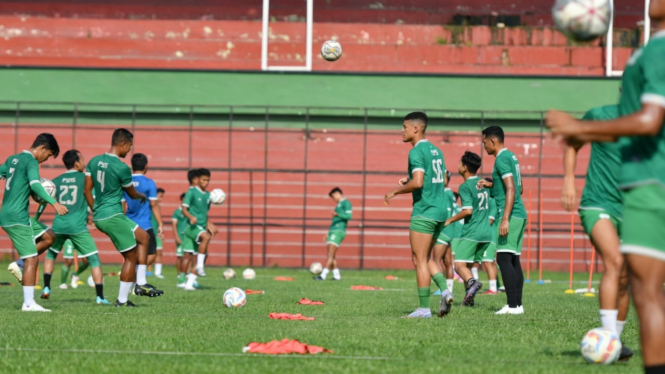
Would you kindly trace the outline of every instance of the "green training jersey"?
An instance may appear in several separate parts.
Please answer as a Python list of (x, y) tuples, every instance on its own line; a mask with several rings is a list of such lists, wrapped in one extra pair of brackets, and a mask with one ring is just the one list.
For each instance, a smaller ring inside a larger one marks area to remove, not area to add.
[[(640, 110), (643, 104), (655, 104), (665, 108), (665, 30), (654, 34), (646, 46), (635, 51), (628, 61), (623, 74), (621, 98), (619, 104), (619, 116), (627, 116)], [(634, 136), (621, 138), (620, 142), (622, 146), (622, 165), (619, 183), (620, 188), (627, 189), (646, 184), (658, 184), (665, 188), (665, 124), (656, 136)]]
[(338, 214), (332, 218), (332, 222), (329, 231), (346, 231), (348, 221), (352, 218), (352, 206), (350, 202), (346, 199), (342, 199), (337, 205), (334, 210)]
[(477, 189), (477, 183), (479, 179), (477, 176), (472, 176), (465, 181), (459, 188), (459, 192), (462, 204), (461, 210), (472, 209), (472, 215), (465, 217), (460, 237), (462, 239), (467, 239), (480, 242), (490, 242), (492, 238), (490, 230), (489, 218), (490, 198), (490, 191), (485, 188)]
[(178, 235), (182, 238), (183, 235), (185, 230), (189, 225), (189, 221), (187, 219), (182, 213), (182, 210), (179, 206), (179, 208), (175, 210), (172, 216), (172, 220), (176, 223), (176, 227)]
[(88, 206), (84, 196), (85, 174), (75, 170), (69, 170), (52, 180), (56, 187), (56, 200), (61, 204), (66, 206), (69, 210), (68, 214), (64, 216), (56, 215), (54, 219), (52, 229), (57, 234), (68, 234), (72, 235), (87, 231)]
[(93, 182), (93, 191), (95, 198), (93, 209), (93, 220), (96, 221), (107, 219), (114, 216), (124, 214), (122, 207), (121, 201), (123, 197), (123, 189), (132, 186), (132, 174), (130, 168), (115, 155), (107, 153), (92, 158), (88, 164), (86, 175), (91, 177)]
[(526, 211), (522, 202), (521, 194), (522, 192), (522, 182), (518, 158), (510, 151), (506, 147), (497, 153), (492, 176), (493, 180), (492, 197), (496, 200), (498, 216), (497, 219), (502, 218), (506, 202), (506, 188), (503, 179), (512, 176), (514, 181), (515, 189), (515, 197), (511, 217), (527, 219)]
[(0, 226), (6, 227), (15, 225), (30, 226), (29, 211), (29, 201), (31, 190), (30, 186), (35, 183), (41, 183), (39, 171), (39, 164), (30, 151), (24, 151), (21, 153), (10, 156), (0, 168), (0, 179), (5, 179), (5, 186), (2, 204), (0, 208)]
[(456, 214), (454, 209), (456, 205), (455, 200), (455, 198), (454, 194), (450, 188), (445, 188), (444, 191), (444, 206), (446, 210), (447, 214), (447, 218), (451, 218), (452, 217)]
[[(585, 186), (582, 195), (579, 210), (604, 210), (621, 219), (622, 205), (622, 194), (619, 188), (619, 179), (621, 171), (621, 146), (619, 142), (610, 143), (608, 142), (593, 142), (591, 145), (591, 153), (587, 173)], [(618, 117), (618, 105), (609, 105), (591, 109), (584, 115), (583, 120), (610, 120)]]
[(210, 206), (210, 193), (202, 190), (198, 187), (190, 187), (185, 196), (182, 205), (188, 208), (189, 213), (197, 218), (197, 225), (204, 227), (207, 225), (208, 213)]
[(443, 154), (438, 148), (425, 139), (418, 142), (409, 152), (408, 165), (408, 172), (409, 180), (413, 179), (413, 173), (419, 171), (424, 172), (423, 186), (419, 189), (412, 191), (413, 203), (412, 219), (416, 217), (429, 219), (442, 222), (447, 219), (447, 212), (444, 201), (444, 180), (445, 166)]

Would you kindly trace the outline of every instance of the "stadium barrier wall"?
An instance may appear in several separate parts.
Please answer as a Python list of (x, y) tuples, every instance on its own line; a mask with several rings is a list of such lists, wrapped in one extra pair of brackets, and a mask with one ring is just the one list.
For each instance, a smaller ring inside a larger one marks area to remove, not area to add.
[[(407, 109), (215, 106), (188, 106), (182, 115), (166, 120), (155, 112), (174, 112), (176, 108), (168, 106), (132, 105), (128, 112), (120, 111), (117, 105), (69, 103), (1, 102), (0, 107), (0, 150), (3, 158), (27, 148), (39, 132), (50, 132), (57, 136), (62, 150), (76, 148), (88, 159), (109, 149), (112, 130), (122, 125), (135, 133), (134, 151), (146, 154), (149, 159), (149, 174), (167, 193), (162, 205), (162, 216), (169, 217), (179, 204), (178, 196), (187, 189), (186, 170), (195, 167), (206, 167), (212, 170), (211, 188), (223, 188), (229, 195), (225, 205), (211, 207), (210, 218), (221, 230), (211, 243), (209, 265), (302, 267), (325, 258), (324, 241), (334, 204), (327, 195), (331, 188), (339, 186), (354, 206), (347, 237), (339, 252), (340, 267), (349, 268), (408, 268), (412, 267), (408, 239), (408, 225), (411, 201), (410, 196), (399, 196), (388, 207), (383, 204), (383, 195), (397, 185), (397, 180), (405, 175), (409, 145), (401, 143), (400, 118), (381, 122), (379, 113), (391, 112), (406, 113)], [(568, 270), (571, 238), (570, 215), (560, 207), (559, 199), (562, 182), (562, 149), (543, 132), (543, 112), (504, 112), (427, 110), (431, 119), (428, 138), (443, 150), (447, 169), (453, 171), (451, 186), (455, 191), (462, 180), (456, 173), (458, 161), (464, 151), (471, 150), (483, 156), (481, 175), (491, 175), (494, 159), (483, 153), (480, 130), (490, 124), (499, 123), (507, 130), (506, 145), (520, 157), (524, 189), (523, 197), (532, 217), (530, 248), (525, 248), (532, 269), (539, 269), (539, 260), (546, 270)], [(588, 271), (591, 247), (575, 214), (572, 241), (575, 247), (574, 270)], [(93, 230), (104, 263), (116, 263), (122, 260), (106, 237)], [(164, 263), (174, 263), (175, 247), (169, 218), (165, 219)], [(53, 178), (65, 171), (57, 158), (42, 165), (42, 177)], [(582, 189), (588, 149), (582, 149), (578, 166), (578, 190)], [(9, 257), (16, 256), (7, 237), (3, 232), (0, 236), (0, 253)], [(54, 213), (49, 207), (43, 216), (45, 222), (53, 221)]]

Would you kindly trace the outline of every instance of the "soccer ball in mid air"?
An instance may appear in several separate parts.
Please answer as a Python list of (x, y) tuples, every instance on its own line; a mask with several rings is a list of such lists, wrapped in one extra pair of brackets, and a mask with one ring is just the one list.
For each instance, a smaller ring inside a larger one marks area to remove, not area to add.
[(210, 194), (210, 201), (211, 203), (216, 205), (220, 205), (224, 203), (226, 199), (226, 195), (224, 191), (221, 189), (213, 189)]
[(611, 4), (609, 0), (556, 0), (552, 10), (552, 15), (555, 23), (558, 29), (572, 39), (579, 41), (589, 41), (599, 37), (607, 33), (612, 14)]
[(225, 292), (223, 296), (223, 301), (224, 305), (228, 308), (239, 308), (244, 306), (246, 302), (246, 296), (245, 292), (241, 289), (236, 287), (232, 287)]
[(315, 262), (311, 264), (309, 269), (312, 274), (317, 275), (321, 273), (323, 268), (321, 263), (317, 262)]
[[(55, 198), (56, 192), (56, 188), (54, 184), (51, 180), (43, 178), (41, 180), (41, 184), (44, 189), (51, 197)], [(33, 192), (31, 192), (31, 195), (35, 202), (39, 204), (44, 204), (45, 202), (44, 200)]]
[(256, 278), (256, 274), (254, 270), (250, 268), (248, 268), (244, 270), (242, 274), (244, 279), (248, 280), (252, 280)]
[(223, 276), (225, 280), (229, 280), (234, 278), (236, 277), (236, 273), (233, 269), (229, 268), (223, 272)]
[(602, 328), (595, 328), (586, 333), (582, 340), (580, 349), (583, 356), (587, 362), (599, 364), (612, 364), (618, 359), (621, 351), (622, 345), (619, 339), (612, 331)]
[(342, 55), (342, 47), (340, 43), (334, 40), (329, 40), (324, 42), (321, 48), (321, 55), (325, 60), (330, 61), (335, 61), (339, 59)]

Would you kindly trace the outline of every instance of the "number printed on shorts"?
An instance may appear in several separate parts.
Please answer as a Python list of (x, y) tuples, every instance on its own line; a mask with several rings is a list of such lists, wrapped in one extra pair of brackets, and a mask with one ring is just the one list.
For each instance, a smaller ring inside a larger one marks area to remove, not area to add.
[(479, 192), (477, 196), (479, 200), (479, 210), (485, 210), (489, 208), (489, 199), (488, 192), (486, 189), (485, 191)]
[(58, 199), (60, 204), (69, 205), (75, 205), (77, 200), (78, 186), (68, 186), (62, 185), (64, 186), (60, 186), (60, 194)]
[(443, 175), (442, 164), (442, 160), (440, 159), (433, 159), (432, 162), (433, 171), (435, 172), (436, 176), (432, 178), (432, 183), (442, 183), (444, 182)]
[(10, 185), (12, 177), (13, 179), (15, 168), (9, 168), (8, 173), (8, 177), (6, 183), (6, 190), (9, 191), (10, 189)]
[(105, 172), (100, 170), (98, 170), (97, 173), (97, 182), (100, 183), (101, 187), (101, 192), (104, 192), (105, 182)]

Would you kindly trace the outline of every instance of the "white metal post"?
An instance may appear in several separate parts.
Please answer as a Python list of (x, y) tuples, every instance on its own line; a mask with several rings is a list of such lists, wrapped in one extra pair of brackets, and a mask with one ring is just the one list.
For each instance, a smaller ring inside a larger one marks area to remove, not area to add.
[(261, 69), (266, 71), (268, 64), (268, 46), (269, 20), (269, 6), (270, 0), (263, 0), (262, 30), (261, 58)]
[(650, 20), (649, 13), (650, 0), (645, 0), (645, 11), (644, 32), (644, 45), (648, 45), (647, 44), (650, 38), (651, 26)]
[(612, 75), (613, 59), (613, 29), (614, 7), (613, 0), (610, 0), (611, 11), (608, 30), (606, 37), (606, 70), (605, 72), (608, 77)]
[(307, 0), (306, 19), (306, 47), (305, 66), (269, 66), (268, 59), (269, 27), (270, 18), (269, 13), (270, 0), (263, 0), (262, 34), (261, 57), (261, 69), (265, 71), (312, 71), (312, 54), (313, 32), (313, 0)]

